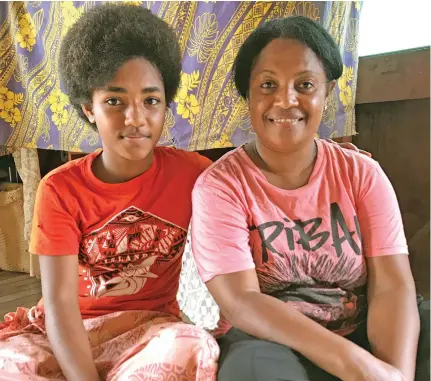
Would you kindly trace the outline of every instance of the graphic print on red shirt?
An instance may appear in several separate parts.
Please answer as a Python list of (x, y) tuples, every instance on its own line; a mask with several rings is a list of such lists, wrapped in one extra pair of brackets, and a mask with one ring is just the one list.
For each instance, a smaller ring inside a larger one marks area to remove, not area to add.
[(80, 264), (88, 268), (88, 278), (91, 283), (90, 296), (95, 297), (131, 295), (141, 291), (149, 278), (158, 278), (157, 267), (181, 254), (184, 248), (187, 231), (133, 206), (120, 213), (101, 228), (83, 237), (80, 247)]

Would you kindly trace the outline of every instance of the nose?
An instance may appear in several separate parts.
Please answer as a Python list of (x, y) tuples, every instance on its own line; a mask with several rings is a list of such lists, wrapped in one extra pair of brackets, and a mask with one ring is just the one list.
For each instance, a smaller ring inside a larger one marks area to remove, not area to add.
[(142, 126), (146, 124), (146, 113), (145, 106), (140, 102), (131, 102), (128, 106), (125, 111), (125, 125), (128, 126), (138, 127)]
[(283, 109), (288, 109), (292, 107), (296, 107), (299, 105), (298, 98), (298, 94), (295, 88), (291, 86), (288, 86), (284, 87), (280, 86), (276, 94), (275, 104), (280, 107), (285, 108)]

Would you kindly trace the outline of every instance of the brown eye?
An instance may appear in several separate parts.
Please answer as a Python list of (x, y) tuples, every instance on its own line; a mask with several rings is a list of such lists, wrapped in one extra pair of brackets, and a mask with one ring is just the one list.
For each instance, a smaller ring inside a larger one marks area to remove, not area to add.
[(107, 99), (105, 103), (109, 104), (111, 106), (117, 106), (121, 104), (122, 104), (120, 100), (115, 98), (111, 98)]
[(314, 87), (313, 83), (309, 81), (305, 81), (307, 82), (303, 82), (301, 85), (302, 88), (306, 89), (310, 89)]
[(260, 87), (266, 89), (274, 88), (275, 86), (275, 84), (274, 83), (270, 81), (265, 81), (267, 82), (262, 83)]
[(154, 98), (152, 97), (147, 99), (146, 98), (145, 103), (149, 105), (154, 106), (160, 103), (160, 99), (159, 101), (157, 98)]

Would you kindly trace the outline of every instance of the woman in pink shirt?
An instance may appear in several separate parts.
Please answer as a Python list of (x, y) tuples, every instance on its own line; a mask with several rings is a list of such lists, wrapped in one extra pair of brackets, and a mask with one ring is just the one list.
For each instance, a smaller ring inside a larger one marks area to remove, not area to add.
[(196, 183), (193, 194), (192, 242), (193, 251), (200, 275), (220, 307), (222, 314), (217, 332), (221, 349), (218, 380), (223, 381), (270, 381), (283, 380), (414, 381), (429, 378), (429, 309), (424, 311), (421, 339), (416, 293), (408, 258), (408, 250), (396, 195), (388, 179), (377, 162), (363, 155), (314, 138), (322, 118), (326, 100), (342, 73), (343, 65), (337, 46), (328, 33), (318, 24), (304, 17), (290, 17), (270, 21), (256, 29), (247, 39), (237, 55), (234, 67), (235, 86), (248, 104), (256, 140), (232, 151), (204, 172)]

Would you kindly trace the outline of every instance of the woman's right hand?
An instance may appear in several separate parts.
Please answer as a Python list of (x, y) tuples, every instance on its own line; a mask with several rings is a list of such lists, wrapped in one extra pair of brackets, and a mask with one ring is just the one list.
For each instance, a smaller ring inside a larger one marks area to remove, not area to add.
[(341, 379), (344, 381), (407, 381), (403, 375), (397, 368), (378, 359), (371, 354), (367, 352), (351, 358), (351, 366), (348, 367), (346, 376)]

